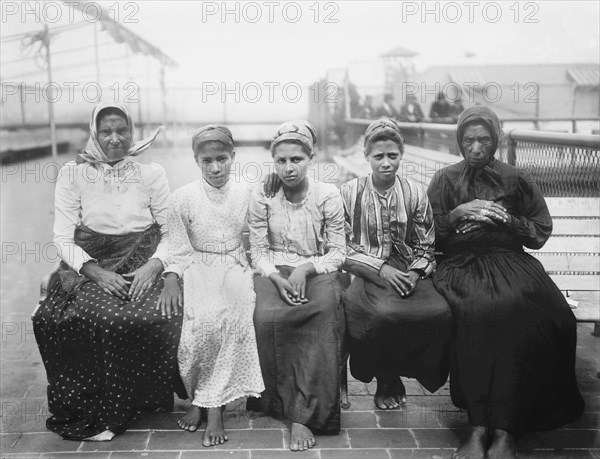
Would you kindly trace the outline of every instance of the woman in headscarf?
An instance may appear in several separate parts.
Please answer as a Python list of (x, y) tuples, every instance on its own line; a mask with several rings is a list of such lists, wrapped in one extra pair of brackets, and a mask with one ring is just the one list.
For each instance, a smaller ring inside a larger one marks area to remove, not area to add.
[(446, 382), (448, 375), (448, 349), (452, 317), (446, 301), (434, 288), (430, 276), (435, 267), (434, 244), (434, 227), (432, 211), (424, 188), (398, 172), (404, 151), (404, 138), (399, 126), (392, 118), (382, 118), (371, 123), (366, 130), (364, 155), (372, 170), (370, 174), (343, 184), (341, 190), (345, 211), (348, 256), (343, 268), (356, 275), (344, 296), (350, 352), (350, 368), (354, 377), (367, 384), (376, 376), (377, 389), (374, 400), (379, 409), (394, 409), (406, 402), (406, 390), (399, 376), (415, 377), (429, 391), (434, 392)]
[(523, 251), (523, 247), (540, 249), (551, 235), (552, 221), (540, 190), (527, 172), (495, 159), (494, 155), (502, 138), (502, 131), (496, 114), (485, 106), (475, 106), (467, 109), (459, 116), (456, 139), (465, 160), (436, 172), (428, 190), (435, 220), (437, 247), (445, 256), (434, 275), (434, 285), (446, 298), (453, 312), (455, 326), (451, 350), (450, 377), (451, 394), (454, 405), (467, 410), (473, 432), (454, 454), (453, 458), (516, 457), (515, 442), (524, 432), (552, 430), (577, 419), (582, 413), (583, 403), (575, 378), (576, 323), (568, 304), (539, 261)]
[(250, 200), (249, 221), (252, 264), (260, 274), (255, 276), (256, 306), (254, 318), (260, 362), (265, 388), (260, 401), (261, 409), (274, 417), (291, 421), (290, 450), (304, 450), (315, 446), (314, 433), (335, 434), (340, 432), (340, 382), (344, 321), (338, 270), (345, 258), (344, 214), (341, 196), (335, 185), (314, 181), (306, 176), (316, 141), (316, 131), (307, 121), (299, 120), (283, 123), (272, 140), (271, 151), (281, 186), (273, 197), (267, 197), (262, 187), (255, 188)]
[(125, 430), (136, 409), (171, 409), (174, 389), (181, 386), (177, 368), (177, 348), (181, 324), (181, 317), (165, 318), (155, 308), (162, 286), (161, 273), (167, 249), (166, 241), (169, 188), (164, 169), (156, 163), (142, 164), (132, 159), (152, 145), (159, 130), (146, 139), (133, 144), (134, 123), (124, 105), (102, 103), (94, 108), (90, 123), (90, 140), (76, 161), (67, 162), (61, 170), (55, 189), (55, 206), (54, 239), (62, 259), (59, 269), (51, 276), (48, 295), (33, 315), (34, 331), (47, 374), (48, 382), (49, 429), (71, 440), (109, 440)]

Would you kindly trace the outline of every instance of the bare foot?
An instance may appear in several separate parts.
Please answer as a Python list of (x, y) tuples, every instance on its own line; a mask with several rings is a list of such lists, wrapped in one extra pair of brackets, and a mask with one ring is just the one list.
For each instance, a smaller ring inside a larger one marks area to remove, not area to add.
[(374, 402), (379, 409), (385, 410), (398, 408), (402, 404), (406, 404), (407, 400), (405, 387), (399, 377), (381, 374), (377, 376), (377, 389), (374, 398)]
[(228, 439), (224, 429), (223, 420), (223, 407), (219, 407), (217, 408), (208, 408), (208, 414), (207, 425), (204, 433), (202, 442), (205, 447), (213, 446), (225, 443)]
[(195, 432), (201, 424), (201, 408), (195, 405), (191, 405), (186, 414), (181, 418), (177, 422), (180, 428), (187, 431), (191, 432)]
[(292, 422), (291, 428), (289, 449), (293, 451), (303, 451), (311, 448), (316, 445), (316, 441), (310, 429), (302, 424), (298, 423)]
[(457, 450), (451, 457), (451, 459), (484, 459), (488, 434), (488, 428), (481, 426), (475, 426), (469, 437)]
[(513, 434), (500, 429), (495, 429), (493, 433), (493, 441), (487, 453), (489, 459), (516, 459), (516, 448)]

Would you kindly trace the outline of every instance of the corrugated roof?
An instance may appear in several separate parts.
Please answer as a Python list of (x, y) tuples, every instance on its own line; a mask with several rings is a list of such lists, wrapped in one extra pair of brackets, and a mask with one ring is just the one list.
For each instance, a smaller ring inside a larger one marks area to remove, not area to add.
[(600, 85), (600, 69), (596, 68), (572, 68), (567, 70), (568, 77), (572, 79), (577, 86), (590, 86), (592, 87)]
[(478, 83), (473, 86), (482, 86), (487, 82), (484, 78), (481, 72), (477, 70), (465, 68), (466, 69), (460, 69), (454, 70), (449, 73), (450, 81), (458, 84), (462, 86), (466, 83), (471, 83), (469, 84)]

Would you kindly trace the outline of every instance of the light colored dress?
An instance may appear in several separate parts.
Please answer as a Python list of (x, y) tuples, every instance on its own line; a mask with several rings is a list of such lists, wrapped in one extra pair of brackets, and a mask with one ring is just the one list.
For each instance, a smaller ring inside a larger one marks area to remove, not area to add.
[(173, 193), (168, 217), (169, 237), (169, 265), (166, 272), (175, 272), (183, 279), (184, 317), (178, 353), (180, 372), (188, 394), (194, 405), (204, 407), (218, 407), (245, 396), (259, 396), (264, 389), (257, 350), (253, 319), (255, 300), (252, 271), (247, 260), (242, 240), (251, 189), (247, 184), (230, 181), (221, 188), (215, 188), (202, 179), (182, 187)]

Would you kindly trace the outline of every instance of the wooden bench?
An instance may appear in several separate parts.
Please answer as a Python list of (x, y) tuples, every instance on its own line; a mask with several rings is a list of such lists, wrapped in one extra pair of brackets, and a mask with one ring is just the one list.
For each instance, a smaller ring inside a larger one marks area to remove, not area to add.
[[(541, 250), (526, 250), (540, 260), (547, 272), (566, 297), (578, 322), (589, 322), (596, 323), (594, 335), (600, 336), (600, 198), (560, 198), (548, 197), (546, 201), (553, 220), (553, 234)], [(406, 144), (402, 168), (402, 173), (407, 173), (415, 180), (427, 187), (434, 173), (441, 168), (459, 161), (460, 157), (440, 152), (432, 151)], [(358, 148), (354, 153), (344, 156), (337, 156), (333, 159), (343, 171), (339, 174), (342, 182), (354, 177), (366, 175), (371, 169)]]

